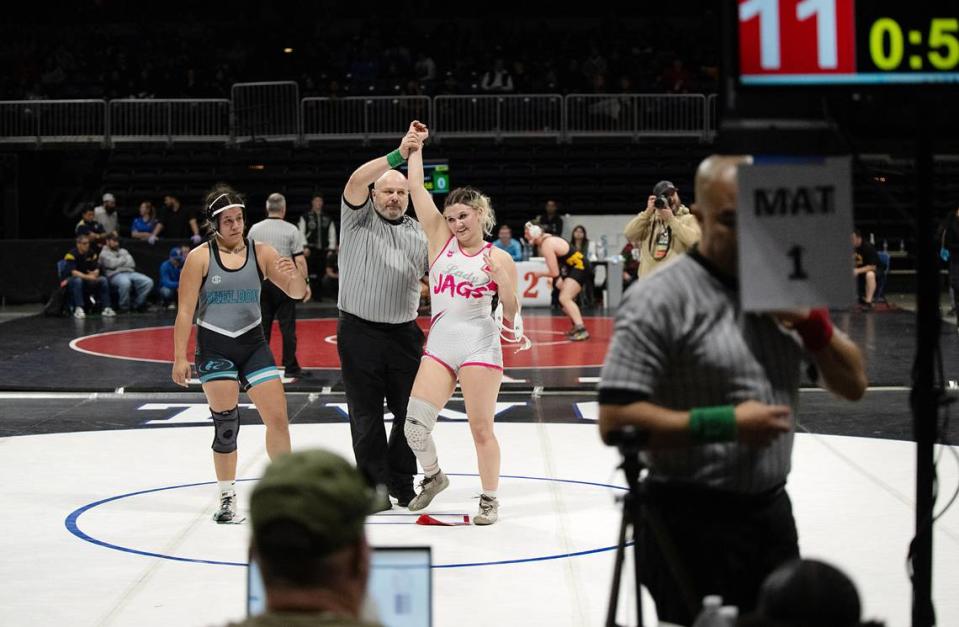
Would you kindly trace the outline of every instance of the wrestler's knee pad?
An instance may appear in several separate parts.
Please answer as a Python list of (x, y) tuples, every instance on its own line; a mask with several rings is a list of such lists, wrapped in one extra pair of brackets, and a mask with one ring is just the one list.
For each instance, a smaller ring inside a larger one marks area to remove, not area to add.
[(430, 435), (436, 424), (439, 410), (430, 403), (411, 396), (408, 404), (407, 415), (404, 430), (408, 444), (413, 452), (423, 452), (427, 450), (430, 439)]
[(233, 453), (237, 448), (237, 438), (240, 425), (238, 406), (232, 409), (221, 412), (211, 410), (214, 423), (215, 431), (212, 449), (218, 453)]

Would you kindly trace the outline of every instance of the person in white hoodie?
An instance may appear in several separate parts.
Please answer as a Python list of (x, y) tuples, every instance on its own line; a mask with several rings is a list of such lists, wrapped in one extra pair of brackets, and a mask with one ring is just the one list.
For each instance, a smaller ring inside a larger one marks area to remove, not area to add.
[(132, 255), (124, 248), (120, 248), (118, 236), (115, 231), (107, 234), (105, 247), (101, 250), (99, 262), (108, 280), (111, 287), (117, 290), (117, 305), (120, 313), (130, 312), (131, 291), (135, 294), (133, 309), (139, 311), (145, 308), (147, 298), (153, 289), (154, 283), (153, 279), (135, 270), (136, 266)]

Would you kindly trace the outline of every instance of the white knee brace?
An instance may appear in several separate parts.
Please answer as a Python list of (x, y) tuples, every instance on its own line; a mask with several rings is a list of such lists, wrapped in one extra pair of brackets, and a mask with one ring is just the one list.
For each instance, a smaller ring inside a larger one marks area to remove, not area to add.
[(415, 397), (410, 397), (408, 405), (406, 421), (404, 431), (410, 448), (416, 453), (424, 452), (431, 441), (431, 433), (436, 424), (439, 410), (430, 403)]

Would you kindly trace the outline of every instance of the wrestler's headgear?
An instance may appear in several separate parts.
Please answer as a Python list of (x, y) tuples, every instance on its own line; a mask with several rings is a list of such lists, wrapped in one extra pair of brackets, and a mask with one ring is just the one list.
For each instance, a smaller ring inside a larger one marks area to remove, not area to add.
[(214, 232), (218, 232), (218, 215), (226, 210), (237, 207), (244, 209), (245, 216), (245, 206), (237, 195), (229, 192), (224, 192), (217, 196), (207, 207), (205, 213), (206, 220)]

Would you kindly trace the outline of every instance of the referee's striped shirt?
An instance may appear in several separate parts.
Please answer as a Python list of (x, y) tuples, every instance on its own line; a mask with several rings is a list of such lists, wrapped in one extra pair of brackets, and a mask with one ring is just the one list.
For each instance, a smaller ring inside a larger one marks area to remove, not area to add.
[(371, 322), (399, 324), (411, 321), (417, 317), (420, 292), (420, 279), (428, 270), (427, 239), (419, 223), (405, 215), (395, 223), (388, 221), (375, 211), (371, 196), (364, 205), (355, 207), (342, 198), (339, 260), (339, 284), (338, 309)]
[(250, 228), (248, 235), (250, 239), (271, 245), (278, 252), (280, 256), (292, 258), (303, 253), (303, 247), (299, 229), (294, 225), (278, 217), (270, 217), (257, 223)]
[(695, 249), (632, 285), (616, 316), (614, 336), (601, 373), (599, 400), (600, 404), (626, 404), (642, 400), (674, 410), (687, 410), (696, 407), (736, 404), (749, 400), (792, 407), (793, 430), (776, 438), (768, 448), (754, 448), (735, 442), (643, 451), (643, 456), (655, 477), (699, 483), (746, 494), (758, 494), (785, 482), (790, 469), (803, 350), (796, 334), (783, 329), (770, 315), (740, 312), (736, 282), (718, 273)]

